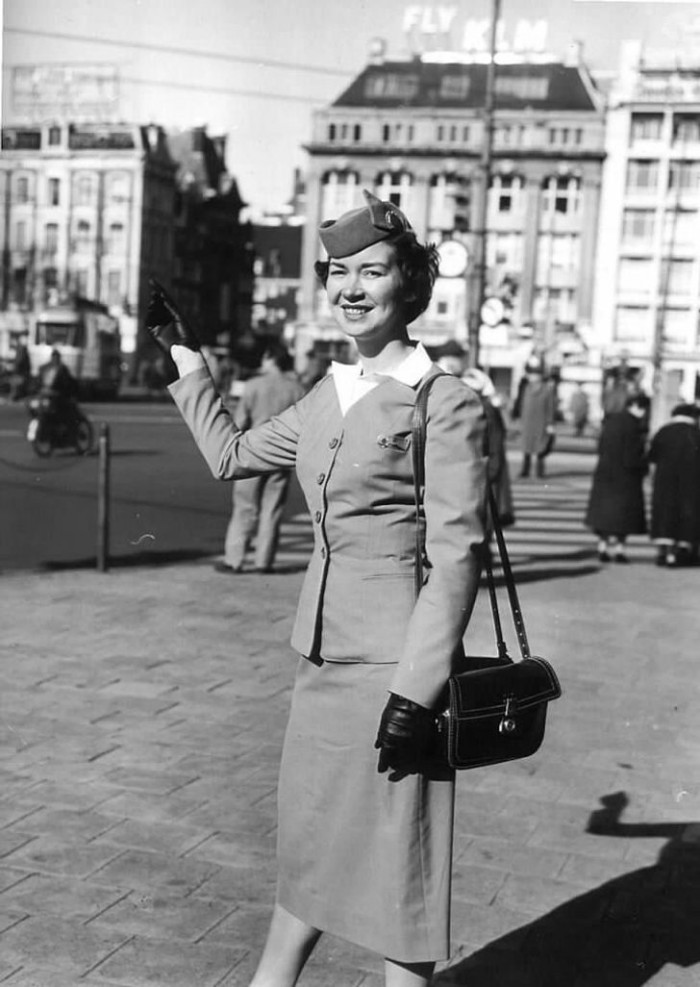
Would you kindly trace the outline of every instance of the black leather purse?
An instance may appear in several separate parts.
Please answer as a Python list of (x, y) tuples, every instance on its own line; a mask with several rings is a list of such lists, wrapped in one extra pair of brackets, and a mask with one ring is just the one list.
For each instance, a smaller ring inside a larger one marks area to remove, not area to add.
[[(490, 518), (497, 542), (521, 657), (517, 662), (510, 658), (503, 635), (490, 551), (485, 548), (484, 562), (496, 637), (497, 655), (473, 657), (462, 654), (456, 657), (455, 664), (458, 670), (448, 680), (445, 698), (437, 716), (438, 744), (439, 753), (453, 769), (468, 769), (526, 757), (536, 752), (543, 742), (548, 703), (561, 696), (561, 687), (552, 666), (543, 658), (531, 655), (506, 545), (493, 492), (489, 485), (488, 498)], [(422, 588), (424, 570), (429, 564), (425, 547), (425, 521), (422, 510), (425, 469), (425, 443), (428, 393), (437, 373), (423, 384), (418, 393), (413, 417), (412, 444), (416, 513), (416, 554), (415, 583), (417, 596)]]

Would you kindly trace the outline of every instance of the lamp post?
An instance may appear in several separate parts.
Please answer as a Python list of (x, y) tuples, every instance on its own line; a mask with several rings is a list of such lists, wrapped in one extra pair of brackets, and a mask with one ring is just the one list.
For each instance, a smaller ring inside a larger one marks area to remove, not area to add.
[(487, 67), (485, 95), (483, 112), (484, 130), (479, 168), (481, 173), (481, 193), (477, 201), (477, 217), (475, 233), (475, 256), (471, 280), (476, 282), (472, 296), (475, 302), (470, 306), (469, 341), (469, 364), (473, 367), (479, 365), (481, 309), (486, 298), (487, 280), (487, 241), (488, 205), (493, 153), (495, 88), (498, 21), (500, 20), (501, 0), (492, 0), (489, 48), (490, 57)]

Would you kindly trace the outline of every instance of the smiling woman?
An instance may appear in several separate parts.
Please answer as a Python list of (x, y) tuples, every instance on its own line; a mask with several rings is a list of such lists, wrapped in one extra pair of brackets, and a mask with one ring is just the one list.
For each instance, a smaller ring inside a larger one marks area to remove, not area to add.
[[(293, 987), (322, 932), (329, 932), (384, 956), (387, 987), (427, 987), (436, 961), (448, 958), (454, 774), (434, 752), (435, 708), (454, 668), (477, 590), (485, 524), (484, 418), (480, 400), (470, 388), (432, 363), (424, 348), (410, 340), (407, 325), (427, 306), (437, 270), (437, 251), (419, 243), (406, 217), (393, 205), (365, 192), (366, 204), (322, 225), (319, 233), (329, 259), (316, 266), (338, 325), (356, 345), (359, 361), (355, 366), (338, 365), (298, 402), (265, 424), (238, 433), (212, 384), (193, 331), (155, 285), (148, 324), (153, 336), (173, 355), (181, 377), (170, 389), (215, 477), (232, 479), (295, 468), (314, 523), (315, 544), (299, 601), (292, 643), (300, 654), (280, 768), (278, 796), (278, 888), (268, 939), (251, 987)], [(423, 504), (427, 559), (424, 583), (416, 596), (415, 511), (412, 459), (412, 420), (419, 391), (432, 383), (427, 416)]]

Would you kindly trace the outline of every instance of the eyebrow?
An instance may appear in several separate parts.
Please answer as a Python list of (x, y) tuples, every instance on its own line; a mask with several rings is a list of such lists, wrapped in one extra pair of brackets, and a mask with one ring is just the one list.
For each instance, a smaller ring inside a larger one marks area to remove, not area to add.
[[(379, 261), (367, 262), (360, 265), (360, 269), (363, 270), (367, 268), (381, 267), (387, 270), (389, 269), (389, 265), (385, 262), (377, 260)], [(331, 259), (329, 263), (330, 267), (337, 268), (348, 269), (347, 265), (342, 262)]]

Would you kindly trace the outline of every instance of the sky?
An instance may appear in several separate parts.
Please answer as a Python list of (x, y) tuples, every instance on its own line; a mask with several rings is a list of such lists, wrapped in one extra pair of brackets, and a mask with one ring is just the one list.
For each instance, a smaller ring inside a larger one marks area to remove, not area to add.
[[(440, 18), (451, 20), (454, 36), (460, 38), (465, 20), (490, 16), (491, 0), (442, 0), (438, 3), (412, 4), (402, 0), (104, 0), (5, 0), (3, 40), (3, 123), (20, 122), (12, 104), (12, 69), (19, 66), (57, 64), (116, 66), (120, 77), (119, 118), (137, 123), (158, 123), (171, 129), (205, 125), (210, 135), (227, 135), (227, 165), (254, 212), (280, 208), (291, 196), (294, 167), (305, 167), (304, 143), (310, 141), (313, 110), (330, 104), (365, 66), (371, 40), (384, 38), (387, 58), (405, 57), (410, 52), (404, 24), (407, 8), (413, 8), (411, 16), (428, 28)], [(501, 0), (506, 37), (513, 36), (518, 20), (548, 20), (547, 49), (563, 57), (572, 41), (582, 41), (585, 60), (592, 70), (613, 70), (618, 63), (620, 43), (628, 38), (673, 48), (680, 37), (700, 37), (700, 2), (641, 2), (637, 0)]]

